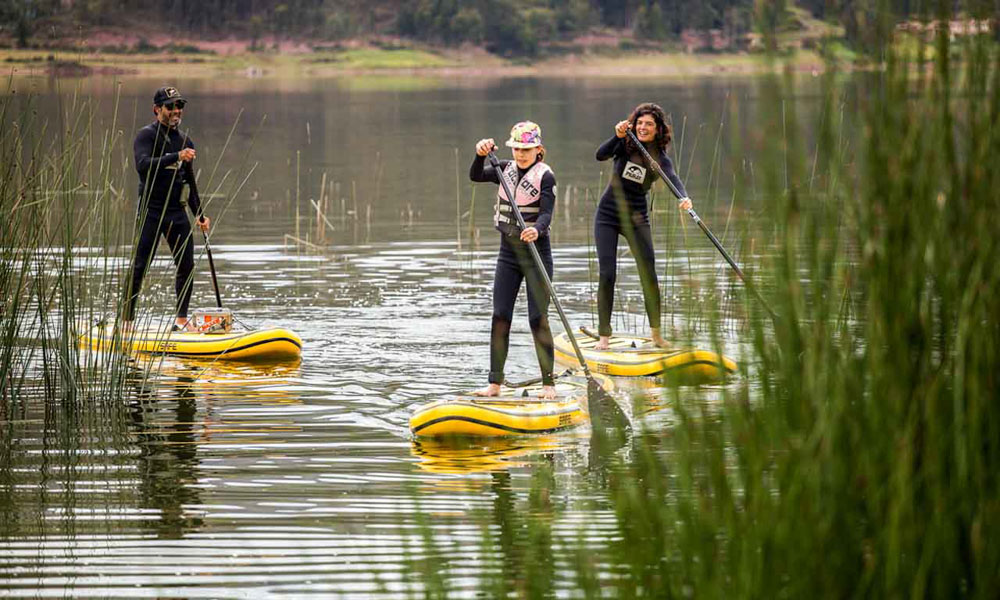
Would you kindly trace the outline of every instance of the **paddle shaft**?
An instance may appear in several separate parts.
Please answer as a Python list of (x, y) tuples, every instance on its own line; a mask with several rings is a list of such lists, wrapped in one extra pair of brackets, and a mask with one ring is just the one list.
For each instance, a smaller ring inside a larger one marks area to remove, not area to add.
[[(541, 377), (534, 377), (527, 379), (513, 382), (505, 381), (504, 385), (511, 388), (520, 388), (541, 383), (544, 379)], [(568, 369), (560, 374), (553, 375), (554, 380), (572, 374), (571, 370)]]
[[(532, 241), (527, 244), (537, 270), (555, 307), (574, 349), (583, 371), (587, 379), (593, 379), (588, 366), (559, 300), (536, 247)], [(519, 226), (523, 230), (528, 228), (519, 209), (514, 195), (503, 175), (503, 170), (495, 154), (491, 151), (488, 155), (489, 162), (496, 172), (501, 185), (508, 199)]]
[[(222, 308), (222, 302), (213, 257), (209, 240), (208, 234), (204, 229), (202, 230), (206, 252), (210, 268), (212, 282), (217, 303), (217, 307)], [(189, 183), (192, 193), (201, 198), (198, 193), (193, 162), (189, 163), (190, 175), (190, 179)], [(201, 222), (203, 215), (199, 214), (196, 220)]]
[[(748, 288), (769, 314), (773, 320), (777, 320), (778, 316), (769, 306), (752, 283), (745, 275), (742, 270), (699, 216), (693, 208), (686, 209), (689, 215), (706, 235)], [(658, 162), (649, 153), (630, 128), (627, 134), (643, 155), (649, 165), (666, 184), (674, 195), (679, 199), (685, 198), (663, 171)]]

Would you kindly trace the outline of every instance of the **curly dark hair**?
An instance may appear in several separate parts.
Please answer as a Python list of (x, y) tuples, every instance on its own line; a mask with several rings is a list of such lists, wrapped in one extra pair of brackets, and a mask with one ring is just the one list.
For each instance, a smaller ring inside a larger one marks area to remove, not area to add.
[[(652, 116), (656, 124), (657, 131), (655, 139), (656, 146), (662, 155), (666, 153), (666, 149), (672, 139), (672, 129), (666, 122), (666, 116), (662, 108), (658, 105), (654, 103), (642, 103), (634, 109), (628, 119), (633, 131), (635, 126), (636, 121), (640, 116), (648, 115)], [(634, 144), (630, 138), (626, 137), (626, 148), (629, 154), (638, 153), (639, 149)]]

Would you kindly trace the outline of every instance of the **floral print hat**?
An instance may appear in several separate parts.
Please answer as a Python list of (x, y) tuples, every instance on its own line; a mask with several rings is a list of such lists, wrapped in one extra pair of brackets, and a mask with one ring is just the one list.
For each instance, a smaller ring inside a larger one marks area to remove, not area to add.
[(510, 139), (506, 141), (506, 146), (514, 148), (528, 148), (537, 147), (542, 145), (541, 132), (539, 125), (530, 121), (522, 121), (513, 126), (510, 133)]

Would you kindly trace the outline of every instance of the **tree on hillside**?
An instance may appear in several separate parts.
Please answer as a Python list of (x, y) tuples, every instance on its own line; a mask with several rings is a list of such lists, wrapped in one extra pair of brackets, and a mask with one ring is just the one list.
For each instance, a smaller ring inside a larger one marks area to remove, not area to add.
[(634, 18), (633, 29), (638, 37), (659, 40), (678, 37), (684, 30), (692, 30), (707, 33), (713, 30), (722, 31), (730, 41), (730, 46), (738, 36), (749, 32), (751, 25), (751, 9), (749, 0), (648, 0), (638, 6)]
[(633, 26), (633, 20), (640, 7), (646, 4), (646, 0), (592, 0), (596, 5), (599, 12), (602, 24), (613, 27), (625, 28)]
[(824, 19), (830, 16), (836, 16), (836, 8), (837, 0), (797, 0), (796, 4), (808, 11), (814, 16), (820, 19)]
[(486, 24), (485, 39), (488, 51), (508, 56), (518, 55), (525, 56), (533, 56), (537, 54), (539, 45), (539, 37), (532, 27), (537, 24), (537, 18), (530, 22), (526, 21), (526, 11), (518, 0), (495, 0), (486, 2), (481, 9)]
[(596, 23), (598, 17), (597, 12), (592, 6), (590, 0), (551, 0), (550, 5), (555, 12), (556, 28), (561, 35), (572, 35), (583, 33)]
[(655, 1), (647, 6), (640, 6), (636, 12), (633, 29), (637, 37), (655, 40), (664, 40), (668, 38), (672, 32), (668, 28), (663, 16), (660, 3)]
[(568, 33), (574, 32), (590, 20), (590, 11), (585, 9), (587, 0), (406, 0), (400, 5), (396, 20), (395, 32), (407, 37), (451, 45), (467, 42), (479, 43), (484, 41), (490, 51), (510, 56), (533, 56), (537, 54), (542, 43)]
[(904, 0), (839, 0), (839, 10), (847, 41), (855, 49), (876, 59), (880, 59), (884, 54), (885, 47), (889, 43), (896, 20), (893, 15), (905, 18), (911, 14), (909, 2)]
[(20, 47), (27, 47), (29, 43), (29, 38), (34, 31), (38, 19), (50, 16), (58, 6), (58, 0), (0, 0), (0, 25), (10, 26)]
[(401, 3), (396, 18), (396, 31), (403, 36), (446, 44), (458, 44), (469, 42), (477, 43), (482, 40), (484, 29), (484, 20), (478, 7), (459, 0), (411, 0)]
[(787, 18), (787, 13), (785, 4), (785, 0), (756, 0), (755, 5), (755, 19), (757, 27), (765, 41), (765, 45), (768, 51), (773, 52), (777, 50), (777, 34)]

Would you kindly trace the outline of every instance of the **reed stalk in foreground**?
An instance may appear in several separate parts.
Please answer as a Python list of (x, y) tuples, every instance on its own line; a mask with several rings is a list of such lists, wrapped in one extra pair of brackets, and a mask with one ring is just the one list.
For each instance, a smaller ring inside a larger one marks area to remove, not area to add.
[[(1000, 362), (999, 288), (1000, 174), (990, 167), (1000, 155), (1000, 76), (996, 46), (986, 41), (970, 47), (960, 63), (949, 63), (949, 39), (941, 35), (934, 70), (900, 56), (890, 57), (885, 74), (863, 81), (855, 102), (862, 130), (855, 158), (842, 155), (835, 118), (820, 123), (818, 198), (805, 196), (810, 183), (807, 153), (798, 146), (794, 115), (776, 110), (768, 129), (787, 132), (787, 148), (775, 151), (762, 166), (776, 226), (777, 258), (762, 271), (776, 282), (774, 297), (783, 322), (771, 333), (767, 320), (755, 319), (752, 376), (725, 404), (720, 419), (674, 392), (673, 407), (683, 419), (669, 441), (671, 463), (652, 450), (666, 439), (654, 434), (614, 485), (614, 504), (624, 539), (608, 552), (630, 567), (631, 576), (617, 585), (623, 595), (679, 595), (692, 588), (697, 596), (818, 597), (990, 597), (1000, 585), (1000, 549), (989, 540), (1000, 530), (1000, 392), (996, 367)], [(827, 81), (825, 114), (835, 114), (839, 91), (831, 74)], [(845, 296), (859, 319), (843, 319)], [(777, 80), (763, 89), (780, 90)], [(782, 107), (775, 96), (767, 104)]]

